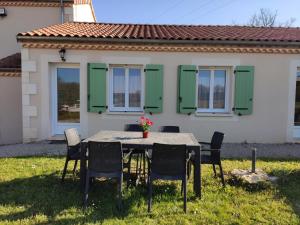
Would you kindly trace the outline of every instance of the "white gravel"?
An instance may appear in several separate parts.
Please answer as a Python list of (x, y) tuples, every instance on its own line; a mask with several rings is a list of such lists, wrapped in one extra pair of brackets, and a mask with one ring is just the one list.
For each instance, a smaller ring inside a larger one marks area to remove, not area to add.
[[(221, 152), (223, 158), (251, 158), (251, 148), (253, 147), (257, 148), (257, 158), (263, 158), (300, 159), (300, 144), (252, 144), (230, 143), (224, 143)], [(47, 141), (42, 141), (44, 142), (39, 142), (26, 144), (22, 144), (6, 145), (0, 146), (0, 157), (6, 157), (29, 156), (52, 155), (66, 155), (66, 145), (62, 143), (51, 143)]]

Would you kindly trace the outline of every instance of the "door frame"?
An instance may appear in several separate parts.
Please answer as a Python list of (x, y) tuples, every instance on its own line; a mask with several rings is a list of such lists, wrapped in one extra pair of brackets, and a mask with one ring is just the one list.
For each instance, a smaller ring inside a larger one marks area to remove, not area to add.
[(300, 126), (295, 126), (294, 123), (295, 113), (296, 101), (295, 103), (296, 97), (297, 79), (297, 73), (300, 72), (300, 67), (297, 67), (296, 69), (296, 73), (294, 75), (295, 80), (294, 85), (295, 89), (294, 90), (294, 98), (293, 113), (293, 138), (296, 139), (300, 138)]
[[(57, 118), (58, 120), (57, 101), (57, 68), (75, 68), (79, 70), (79, 86), (80, 84), (80, 66), (79, 64), (65, 63), (56, 63), (52, 65), (51, 70), (51, 78), (50, 93), (51, 115), (51, 134), (53, 135), (57, 135), (64, 134), (64, 130), (70, 128), (75, 128), (79, 130), (80, 130), (81, 118), (80, 120), (81, 115), (79, 118), (80, 122), (78, 123), (58, 123)], [(80, 85), (79, 87), (79, 93), (80, 91)], [(79, 94), (79, 99), (80, 97), (80, 92)], [(81, 109), (81, 105), (80, 103), (80, 107)]]

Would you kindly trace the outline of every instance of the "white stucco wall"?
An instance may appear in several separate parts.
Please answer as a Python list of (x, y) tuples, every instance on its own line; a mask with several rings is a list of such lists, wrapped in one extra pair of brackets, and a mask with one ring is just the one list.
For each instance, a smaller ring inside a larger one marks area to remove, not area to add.
[(60, 7), (5, 7), (7, 11), (7, 16), (0, 19), (0, 58), (2, 58), (20, 51), (20, 48), (16, 40), (16, 35), (20, 32), (24, 32), (54, 24), (60, 23)]
[(1, 104), (0, 111), (0, 145), (5, 144), (20, 143), (22, 140), (22, 103), (21, 98), (22, 100), (21, 77), (0, 77), (0, 106)]
[[(241, 142), (280, 143), (293, 140), (292, 135), (295, 88), (294, 72), (300, 65), (300, 56), (284, 54), (235, 54), (199, 53), (157, 52), (109, 51), (75, 50), (67, 50), (66, 63), (78, 63), (80, 67), (81, 132), (84, 137), (91, 135), (102, 129), (122, 130), (125, 123), (133, 123), (139, 118), (140, 114), (119, 113), (115, 114), (107, 112), (101, 115), (87, 112), (87, 62), (94, 62), (128, 64), (164, 64), (164, 94), (163, 99), (164, 109), (163, 113), (150, 116), (155, 124), (153, 131), (162, 125), (178, 125), (183, 132), (192, 132), (200, 140), (208, 140), (216, 129), (226, 133), (225, 142)], [(255, 66), (253, 115), (239, 117), (233, 114), (224, 116), (212, 115), (208, 116), (188, 115), (177, 114), (176, 109), (177, 77), (177, 67), (181, 64), (192, 64), (202, 66), (222, 66), (251, 65)], [(36, 72), (29, 72), (30, 82), (36, 86), (37, 94), (30, 94), (30, 105), (36, 108), (37, 114), (30, 116), (30, 128), (35, 130), (36, 137), (32, 136), (31, 140), (45, 139), (51, 137), (51, 105), (50, 69), (52, 63), (61, 62), (57, 50), (35, 49), (29, 49), (29, 61), (36, 62)]]
[(93, 10), (89, 4), (79, 4), (77, 5), (73, 5), (73, 11), (74, 21), (79, 22), (96, 22), (94, 17)]

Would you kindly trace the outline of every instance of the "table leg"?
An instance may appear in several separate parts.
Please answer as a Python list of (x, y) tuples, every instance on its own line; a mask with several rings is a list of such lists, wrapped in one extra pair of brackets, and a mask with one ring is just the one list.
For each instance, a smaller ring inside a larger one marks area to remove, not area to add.
[(194, 191), (196, 195), (196, 196), (201, 198), (201, 159), (201, 148), (200, 146), (194, 149), (195, 154), (194, 157)]
[(80, 168), (80, 189), (83, 194), (85, 186), (86, 178), (86, 157), (87, 147), (87, 143), (81, 143), (81, 151)]

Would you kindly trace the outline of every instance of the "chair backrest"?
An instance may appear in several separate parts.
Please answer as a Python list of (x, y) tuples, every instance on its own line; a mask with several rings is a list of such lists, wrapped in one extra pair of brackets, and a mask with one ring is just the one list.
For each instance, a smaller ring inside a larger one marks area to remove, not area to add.
[(161, 126), (160, 128), (160, 132), (175, 133), (180, 133), (180, 129), (179, 126)]
[(152, 153), (151, 171), (156, 174), (164, 176), (181, 176), (185, 174), (186, 172), (186, 164), (187, 154), (186, 145), (171, 145), (154, 143)]
[(79, 145), (81, 141), (80, 137), (76, 128), (69, 128), (71, 129), (66, 129), (64, 132), (64, 133), (68, 147), (73, 147)]
[(119, 142), (95, 142), (92, 141), (88, 142), (88, 169), (94, 171), (92, 172), (105, 173), (113, 173), (122, 172), (123, 165), (122, 162), (122, 154), (121, 143)]
[(218, 132), (217, 131), (215, 132), (214, 133), (211, 140), (211, 149), (221, 149), (221, 148), (223, 141), (224, 137), (224, 133)]
[(124, 128), (124, 131), (138, 132), (142, 132), (143, 131), (142, 127), (138, 124), (126, 124)]

